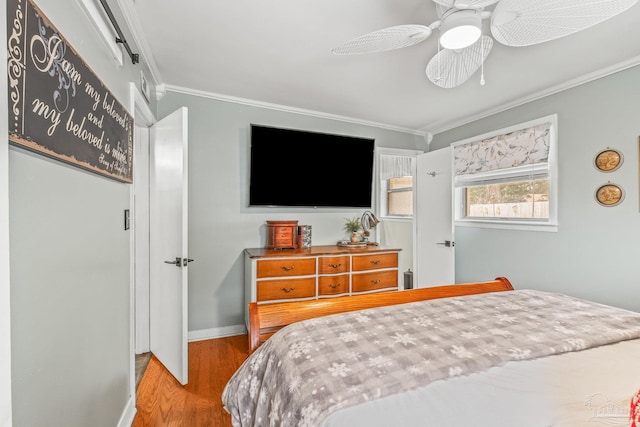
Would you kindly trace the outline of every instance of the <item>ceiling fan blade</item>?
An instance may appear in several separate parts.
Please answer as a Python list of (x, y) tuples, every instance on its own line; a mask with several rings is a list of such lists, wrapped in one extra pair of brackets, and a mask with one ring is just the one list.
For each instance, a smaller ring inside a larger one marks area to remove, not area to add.
[(483, 8), (498, 2), (498, 0), (432, 0), (438, 4), (444, 6), (448, 8), (467, 9), (476, 9)]
[(438, 86), (445, 88), (452, 88), (460, 85), (470, 78), (481, 66), (493, 47), (493, 40), (487, 36), (482, 36), (477, 42), (470, 46), (460, 50), (442, 50), (431, 59), (426, 68), (426, 74), (430, 81)]
[(339, 55), (357, 54), (374, 53), (406, 47), (419, 43), (427, 39), (431, 35), (432, 31), (431, 27), (420, 25), (399, 25), (378, 30), (350, 40), (332, 49), (331, 53)]
[(498, 42), (510, 46), (527, 46), (541, 43), (567, 36), (597, 24), (625, 11), (635, 4), (639, 0), (501, 0), (496, 7), (492, 15), (491, 24), (491, 33)]

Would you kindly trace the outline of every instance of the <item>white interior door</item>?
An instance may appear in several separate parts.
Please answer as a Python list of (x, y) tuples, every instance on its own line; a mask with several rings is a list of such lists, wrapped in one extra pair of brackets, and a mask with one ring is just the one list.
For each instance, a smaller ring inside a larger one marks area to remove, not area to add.
[(187, 108), (182, 107), (152, 126), (150, 132), (150, 350), (158, 358), (182, 385), (188, 382), (188, 340), (187, 319), (188, 301), (187, 209)]
[(452, 204), (451, 149), (447, 147), (432, 152), (428, 152), (417, 156), (415, 215), (416, 232), (414, 274), (414, 287), (418, 288), (435, 286), (455, 283), (455, 251)]

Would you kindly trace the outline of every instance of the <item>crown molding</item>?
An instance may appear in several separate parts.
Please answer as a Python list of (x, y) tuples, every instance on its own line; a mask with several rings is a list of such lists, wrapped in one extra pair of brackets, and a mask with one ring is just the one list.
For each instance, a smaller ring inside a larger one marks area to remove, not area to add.
[(399, 127), (381, 123), (316, 111), (283, 105), (249, 99), (226, 95), (214, 93), (172, 85), (164, 84), (164, 92), (172, 92), (213, 99), (221, 101), (261, 108), (269, 109), (284, 112), (309, 116), (326, 119), (334, 120), (373, 127), (425, 137), (429, 133), (425, 131)]
[(239, 104), (285, 112), (352, 123), (416, 135), (424, 137), (429, 143), (433, 136), (438, 134), (531, 102), (616, 73), (635, 66), (640, 65), (640, 55), (613, 65), (545, 89), (540, 91), (457, 121), (451, 122), (441, 121), (424, 126), (419, 129), (402, 128), (397, 126), (327, 113), (232, 96), (197, 90), (163, 83), (159, 70), (144, 33), (140, 31), (142, 27), (139, 18), (131, 0), (116, 0), (123, 13), (127, 26), (147, 65), (151, 74), (151, 86), (155, 88), (156, 100), (161, 99), (168, 91), (202, 97)]
[(427, 128), (434, 135), (456, 128), (487, 117), (543, 98), (590, 82), (636, 66), (640, 65), (640, 56), (637, 56), (613, 65), (562, 83), (527, 96), (502, 105), (493, 109), (487, 110), (479, 114), (454, 122), (444, 123), (442, 122), (421, 128), (420, 131), (427, 132)]
[(163, 98), (167, 91), (166, 86), (167, 85), (163, 83), (155, 86), (155, 96), (157, 101), (158, 101)]

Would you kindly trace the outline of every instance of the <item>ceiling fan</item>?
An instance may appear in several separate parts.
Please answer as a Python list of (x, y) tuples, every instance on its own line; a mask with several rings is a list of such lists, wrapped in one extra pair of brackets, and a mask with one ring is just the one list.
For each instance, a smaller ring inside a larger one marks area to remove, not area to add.
[[(443, 88), (453, 88), (463, 83), (481, 67), (493, 47), (493, 38), (482, 34), (482, 20), (490, 19), (490, 34), (500, 43), (508, 46), (519, 47), (534, 45), (564, 37), (595, 25), (623, 12), (633, 6), (639, 0), (434, 0), (439, 19), (428, 25), (398, 25), (379, 30), (354, 38), (332, 49), (332, 53), (340, 55), (374, 53), (411, 46), (426, 40), (437, 29), (440, 34), (437, 54), (428, 62), (426, 74), (430, 81)], [(480, 84), (485, 84), (482, 76)], [(488, 6), (495, 6), (489, 11)]]

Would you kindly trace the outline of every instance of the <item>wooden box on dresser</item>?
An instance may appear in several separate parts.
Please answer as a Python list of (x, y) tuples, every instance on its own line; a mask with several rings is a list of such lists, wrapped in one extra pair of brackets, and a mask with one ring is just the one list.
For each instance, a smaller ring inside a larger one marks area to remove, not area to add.
[(398, 267), (399, 249), (371, 245), (364, 248), (350, 248), (333, 245), (281, 250), (260, 248), (245, 249), (245, 321), (248, 329), (248, 303), (255, 302), (262, 304), (298, 300), (306, 300), (394, 290), (398, 290), (400, 284)]

